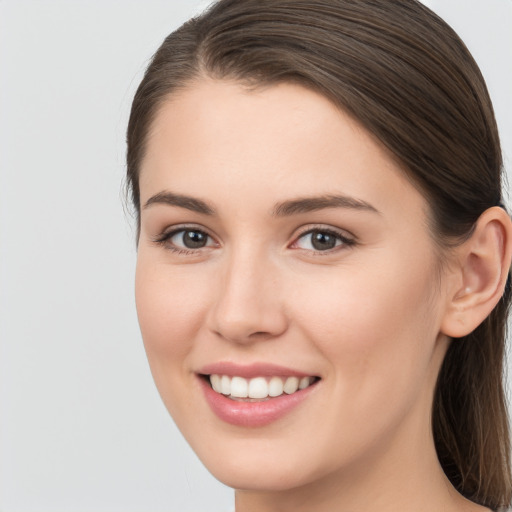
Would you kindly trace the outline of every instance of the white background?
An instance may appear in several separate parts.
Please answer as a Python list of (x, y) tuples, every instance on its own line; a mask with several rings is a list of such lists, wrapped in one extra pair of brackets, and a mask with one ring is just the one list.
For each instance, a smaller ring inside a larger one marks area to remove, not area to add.
[[(0, 0), (0, 512), (227, 512), (232, 506), (232, 492), (210, 477), (181, 438), (159, 399), (150, 375), (138, 329), (133, 297), (134, 231), (123, 209), (124, 137), (130, 102), (148, 59), (166, 35), (199, 9), (196, 2), (184, 0), (59, 0)], [(455, 27), (471, 49), (487, 79), (497, 114), (509, 172), (512, 160), (512, 0), (431, 0), (428, 4)]]

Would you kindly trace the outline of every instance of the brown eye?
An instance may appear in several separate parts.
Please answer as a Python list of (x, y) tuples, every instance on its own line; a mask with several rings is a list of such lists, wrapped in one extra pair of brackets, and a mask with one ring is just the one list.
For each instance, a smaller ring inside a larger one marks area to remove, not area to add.
[(195, 249), (199, 249), (207, 246), (210, 238), (207, 234), (199, 230), (190, 230), (185, 229), (173, 233), (169, 240), (172, 244), (178, 248)]
[(319, 229), (315, 229), (307, 232), (300, 236), (295, 245), (299, 248), (309, 250), (320, 252), (324, 252), (343, 246), (350, 246), (354, 244), (354, 241), (347, 238), (336, 232), (328, 230)]
[(197, 255), (202, 254), (202, 249), (208, 249), (218, 247), (218, 245), (214, 238), (206, 232), (193, 226), (187, 227), (182, 227), (162, 233), (159, 237), (155, 238), (154, 242), (168, 250), (181, 255)]
[(323, 232), (312, 232), (311, 235), (311, 244), (315, 250), (326, 250), (334, 248), (336, 245), (337, 241), (336, 237), (331, 234)]

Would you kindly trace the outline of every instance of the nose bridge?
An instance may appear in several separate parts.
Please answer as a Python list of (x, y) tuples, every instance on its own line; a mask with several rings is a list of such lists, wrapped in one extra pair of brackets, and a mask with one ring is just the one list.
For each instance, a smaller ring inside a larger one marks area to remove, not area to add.
[(256, 251), (253, 247), (235, 247), (224, 261), (220, 279), (220, 284), (212, 310), (212, 329), (223, 338), (236, 342), (243, 343), (256, 339), (276, 337), (286, 329), (286, 319), (280, 297), (279, 288), (279, 274), (275, 265), (264, 251)]

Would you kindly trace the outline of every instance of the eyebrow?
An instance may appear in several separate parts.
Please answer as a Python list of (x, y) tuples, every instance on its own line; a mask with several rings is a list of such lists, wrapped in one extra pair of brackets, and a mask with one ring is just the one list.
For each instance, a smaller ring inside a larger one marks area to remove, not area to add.
[(297, 214), (311, 212), (329, 208), (345, 208), (366, 211), (381, 214), (378, 210), (370, 204), (365, 201), (351, 197), (342, 195), (322, 195), (324, 196), (299, 198), (274, 205), (273, 215), (280, 217), (289, 216)]
[(149, 198), (143, 208), (145, 209), (154, 204), (166, 204), (183, 208), (202, 214), (211, 216), (216, 214), (215, 209), (205, 201), (185, 195), (177, 194), (166, 191), (162, 191)]
[[(367, 211), (379, 214), (380, 212), (370, 204), (365, 201), (351, 197), (342, 195), (323, 195), (321, 196), (307, 197), (288, 200), (281, 203), (277, 203), (272, 210), (272, 215), (276, 217), (283, 217), (316, 211), (329, 208), (343, 208)], [(162, 191), (149, 198), (143, 208), (145, 209), (154, 204), (164, 204), (184, 208), (205, 215), (212, 216), (216, 214), (215, 208), (204, 200), (185, 195), (172, 193), (167, 191)]]

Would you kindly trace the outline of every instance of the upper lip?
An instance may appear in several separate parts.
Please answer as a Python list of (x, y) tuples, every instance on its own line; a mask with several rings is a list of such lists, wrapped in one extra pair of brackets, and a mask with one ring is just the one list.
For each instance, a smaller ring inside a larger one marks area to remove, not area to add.
[(231, 362), (218, 362), (203, 366), (197, 373), (204, 375), (213, 375), (211, 374), (234, 376), (242, 377), (248, 379), (258, 377), (262, 377), (281, 376), (286, 377), (291, 376), (300, 377), (313, 376), (313, 374), (282, 366), (269, 363), (258, 362), (250, 364), (243, 365)]

